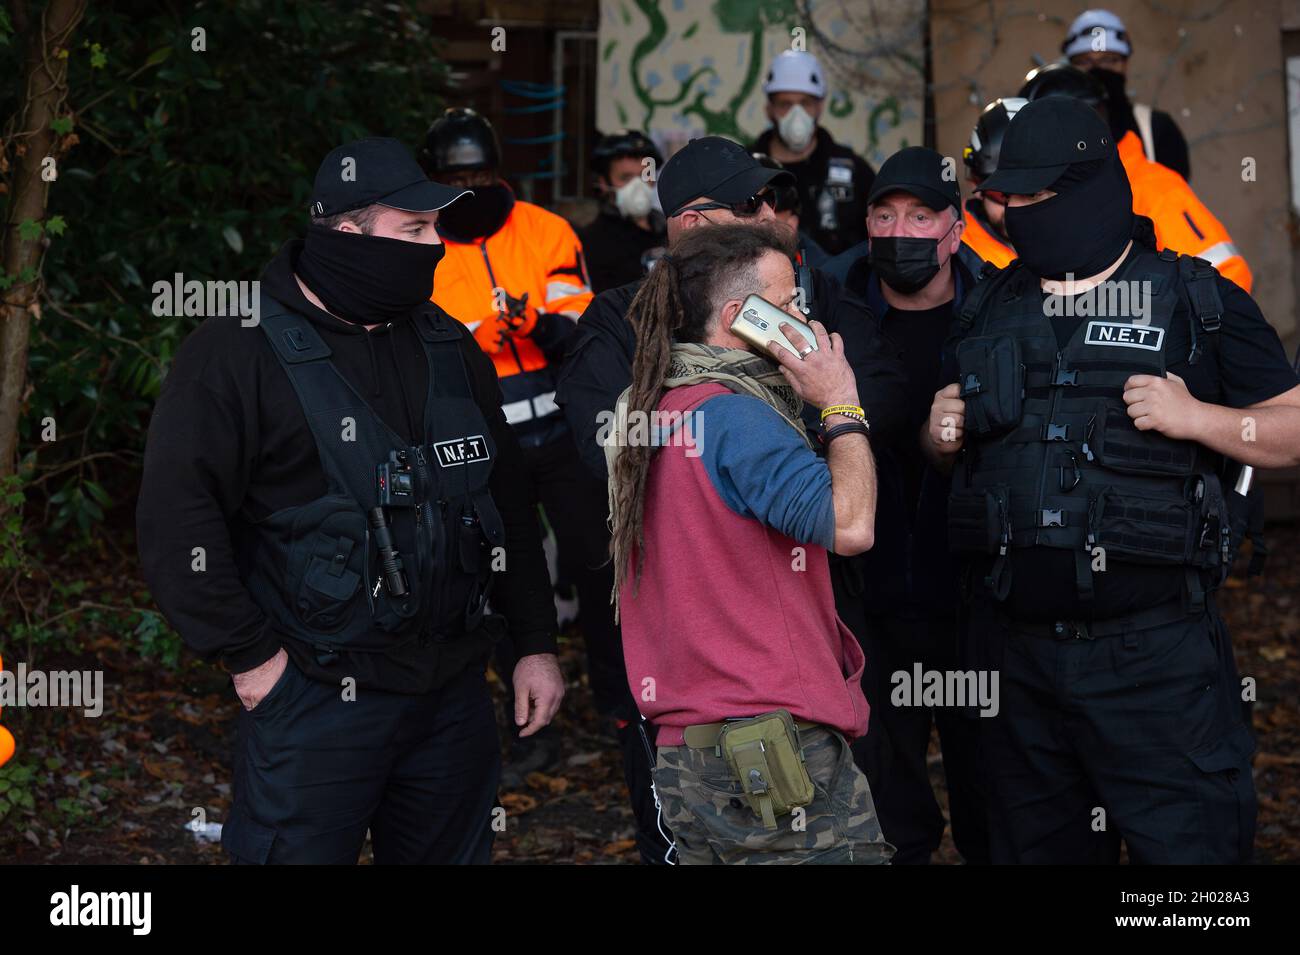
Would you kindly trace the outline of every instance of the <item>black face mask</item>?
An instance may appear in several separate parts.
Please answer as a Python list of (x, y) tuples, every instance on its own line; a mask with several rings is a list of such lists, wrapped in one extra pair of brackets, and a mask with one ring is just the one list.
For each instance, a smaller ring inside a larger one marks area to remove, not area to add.
[(1126, 90), (1126, 76), (1115, 71), (1095, 66), (1088, 71), (1094, 77), (1099, 80), (1106, 89), (1107, 97), (1106, 103), (1108, 120), (1114, 137), (1118, 141), (1126, 130), (1136, 129), (1136, 124)]
[(492, 235), (503, 226), (512, 209), (516, 198), (508, 184), (500, 183), (484, 187), (473, 186), (473, 195), (463, 196), (441, 210), (437, 225), (438, 232), (453, 241), (468, 242)]
[(295, 271), (331, 312), (349, 321), (364, 324), (380, 324), (404, 318), (431, 297), (435, 269), (445, 252), (443, 243), (433, 245), (342, 231), (322, 226), (311, 226), (308, 230), (304, 247), (295, 264)]
[(872, 269), (882, 282), (901, 294), (912, 294), (925, 287), (937, 274), (941, 267), (938, 258), (938, 243), (946, 238), (956, 224), (956, 220), (946, 233), (938, 238), (910, 237), (875, 237), (870, 240), (869, 259)]
[(1105, 270), (1119, 258), (1133, 234), (1132, 191), (1119, 158), (1116, 154), (1105, 160), (1097, 171), (1087, 179), (1063, 186), (1057, 196), (1026, 206), (1008, 206), (1005, 217), (1006, 230), (1017, 254), (1033, 274), (1041, 278), (1063, 279), (1070, 273), (1077, 279), (1093, 276)]

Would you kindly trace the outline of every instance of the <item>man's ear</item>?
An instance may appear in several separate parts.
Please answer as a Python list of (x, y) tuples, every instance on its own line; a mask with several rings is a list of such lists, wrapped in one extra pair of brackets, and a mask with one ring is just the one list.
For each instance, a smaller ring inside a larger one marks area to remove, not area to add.
[(956, 221), (951, 233), (950, 254), (955, 254), (959, 251), (961, 243), (961, 237), (964, 231), (965, 225), (964, 218), (959, 216)]
[(719, 316), (720, 324), (719, 329), (725, 331), (729, 332), (732, 324), (743, 307), (743, 300), (730, 300), (724, 304)]
[(355, 233), (359, 234), (363, 232), (355, 223), (350, 220), (344, 220), (337, 226), (337, 231)]

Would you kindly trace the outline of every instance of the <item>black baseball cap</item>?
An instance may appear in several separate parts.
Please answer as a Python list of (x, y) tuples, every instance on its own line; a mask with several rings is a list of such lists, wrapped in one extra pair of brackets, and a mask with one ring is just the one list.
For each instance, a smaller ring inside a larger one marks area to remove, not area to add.
[(321, 163), (314, 181), (310, 211), (313, 218), (329, 216), (373, 204), (378, 204), (405, 211), (424, 212), (442, 209), (456, 199), (472, 192), (430, 181), (407, 147), (395, 138), (365, 138), (339, 147), (330, 152)]
[(1007, 128), (1003, 140), (997, 168), (991, 176), (974, 188), (976, 192), (989, 190), (1016, 195), (1031, 195), (1049, 187), (1063, 175), (1070, 165), (1111, 158), (1116, 151), (1108, 124), (1096, 111), (1081, 100), (1064, 96), (1049, 96), (1030, 102), (1020, 109)]
[(874, 180), (868, 195), (868, 205), (873, 204), (884, 195), (895, 192), (903, 192), (914, 196), (932, 210), (938, 211), (948, 206), (961, 213), (961, 197), (954, 163), (946, 163), (945, 158), (935, 150), (920, 146), (903, 148), (890, 156), (882, 165)]
[(660, 202), (666, 216), (671, 217), (689, 203), (702, 197), (708, 197), (722, 203), (738, 203), (756, 194), (770, 183), (795, 185), (796, 181), (790, 171), (765, 168), (740, 145), (722, 137), (710, 136), (692, 140), (671, 157), (661, 170), (657, 187)]

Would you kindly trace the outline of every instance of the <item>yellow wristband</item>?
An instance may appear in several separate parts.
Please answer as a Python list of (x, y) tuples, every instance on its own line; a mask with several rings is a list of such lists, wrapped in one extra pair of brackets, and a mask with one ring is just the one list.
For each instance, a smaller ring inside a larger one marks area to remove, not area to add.
[(820, 420), (824, 422), (827, 417), (833, 414), (842, 414), (846, 416), (865, 420), (865, 412), (862, 407), (852, 405), (843, 404), (839, 405), (832, 405), (822, 410), (820, 414)]

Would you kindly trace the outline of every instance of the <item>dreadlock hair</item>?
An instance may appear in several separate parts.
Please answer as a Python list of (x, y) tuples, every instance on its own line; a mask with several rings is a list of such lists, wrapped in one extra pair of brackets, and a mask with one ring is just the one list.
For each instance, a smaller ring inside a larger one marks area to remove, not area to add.
[[(627, 317), (637, 333), (628, 403), (629, 421), (637, 414), (651, 415), (658, 405), (670, 365), (672, 343), (703, 343), (710, 335), (717, 311), (729, 300), (743, 298), (761, 287), (756, 270), (760, 258), (772, 251), (793, 259), (795, 251), (790, 230), (778, 224), (767, 223), (750, 225), (722, 224), (690, 228), (654, 267), (632, 301)], [(653, 448), (642, 444), (631, 444), (620, 448), (612, 474), (611, 551), (615, 564), (616, 589), (632, 569), (639, 582), (638, 555), (644, 551), (644, 495)]]

